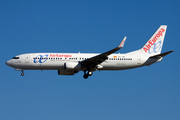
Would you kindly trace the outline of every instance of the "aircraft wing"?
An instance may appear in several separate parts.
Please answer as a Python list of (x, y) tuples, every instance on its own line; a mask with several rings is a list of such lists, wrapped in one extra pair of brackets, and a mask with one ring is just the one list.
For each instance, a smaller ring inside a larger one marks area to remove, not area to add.
[(81, 64), (82, 65), (86, 67), (89, 66), (94, 67), (99, 64), (106, 60), (108, 57), (106, 57), (113, 53), (121, 49), (124, 45), (126, 38), (125, 36), (124, 38), (121, 43), (120, 43), (118, 47), (115, 48), (104, 53), (98, 55), (85, 60), (80, 62)]

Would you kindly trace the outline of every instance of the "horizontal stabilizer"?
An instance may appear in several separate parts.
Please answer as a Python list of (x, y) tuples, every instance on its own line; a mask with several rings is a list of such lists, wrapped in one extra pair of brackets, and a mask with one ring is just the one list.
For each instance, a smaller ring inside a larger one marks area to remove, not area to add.
[(171, 53), (171, 52), (175, 52), (173, 51), (174, 50), (170, 51), (160, 54), (153, 56), (149, 57), (152, 58), (156, 58), (163, 57)]

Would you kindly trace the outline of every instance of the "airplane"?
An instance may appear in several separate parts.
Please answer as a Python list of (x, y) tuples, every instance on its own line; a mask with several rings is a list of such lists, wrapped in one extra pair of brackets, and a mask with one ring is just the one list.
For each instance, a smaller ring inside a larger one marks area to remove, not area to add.
[(161, 25), (157, 30), (142, 48), (125, 54), (116, 53), (114, 53), (122, 48), (123, 48), (126, 38), (125, 36), (124, 38), (120, 44), (116, 47), (115, 48), (103, 53), (96, 54), (90, 53), (31, 53), (18, 55), (7, 61), (6, 64), (7, 65), (13, 68), (18, 71), (22, 71), (21, 75), (24, 76), (24, 70), (57, 70), (59, 75), (73, 75), (81, 71), (85, 71), (83, 76), (85, 80), (86, 79), (94, 73), (92, 72), (94, 72), (98, 70), (123, 70), (135, 68), (144, 66), (148, 66), (154, 63), (159, 62), (163, 59), (163, 57), (167, 55), (172, 52), (173, 52), (173, 50), (163, 53), (161, 53), (162, 48), (165, 35), (167, 27), (167, 25)]

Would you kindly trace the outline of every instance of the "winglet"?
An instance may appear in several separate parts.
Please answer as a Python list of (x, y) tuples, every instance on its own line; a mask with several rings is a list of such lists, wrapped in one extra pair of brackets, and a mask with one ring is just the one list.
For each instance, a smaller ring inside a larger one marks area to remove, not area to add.
[(124, 45), (127, 37), (124, 37), (124, 38), (120, 44), (119, 44), (118, 48), (122, 48)]

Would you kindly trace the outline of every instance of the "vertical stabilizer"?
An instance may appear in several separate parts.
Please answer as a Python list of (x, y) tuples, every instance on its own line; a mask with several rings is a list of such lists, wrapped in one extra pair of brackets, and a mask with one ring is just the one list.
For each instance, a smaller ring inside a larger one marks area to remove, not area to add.
[(156, 55), (161, 53), (162, 48), (165, 35), (167, 26), (165, 25), (161, 25), (158, 29), (148, 41), (142, 48), (144, 53), (149, 54), (149, 56), (151, 56)]
[(153, 56), (161, 53), (162, 48), (165, 35), (167, 27), (167, 25), (161, 25), (158, 29), (147, 42), (141, 49), (131, 52), (127, 53), (128, 54), (145, 54), (149, 56)]

